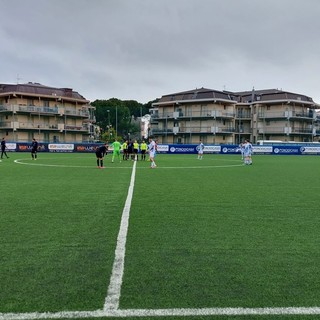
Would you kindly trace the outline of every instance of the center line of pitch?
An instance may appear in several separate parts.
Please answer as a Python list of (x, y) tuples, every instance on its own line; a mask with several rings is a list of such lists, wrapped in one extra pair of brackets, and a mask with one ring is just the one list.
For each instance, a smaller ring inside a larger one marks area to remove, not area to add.
[(120, 295), (124, 270), (125, 250), (129, 221), (130, 211), (133, 193), (134, 187), (136, 168), (136, 162), (134, 162), (133, 167), (127, 198), (125, 204), (122, 215), (119, 233), (118, 235), (116, 248), (115, 251), (115, 259), (113, 265), (112, 273), (104, 306), (103, 310), (117, 310), (119, 306)]

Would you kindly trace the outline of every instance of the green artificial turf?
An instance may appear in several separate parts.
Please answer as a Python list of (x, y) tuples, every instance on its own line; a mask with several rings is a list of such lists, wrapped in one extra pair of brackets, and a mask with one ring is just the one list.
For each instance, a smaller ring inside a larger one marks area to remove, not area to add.
[[(253, 166), (243, 166), (239, 155), (205, 155), (201, 161), (194, 155), (160, 155), (156, 157), (158, 169), (149, 169), (150, 163), (138, 161), (127, 239), (124, 273), (120, 301), (120, 309), (218, 308), (235, 307), (309, 307), (320, 306), (320, 256), (319, 239), (320, 219), (318, 214), (320, 185), (318, 176), (320, 156), (253, 156)], [(1, 191), (0, 238), (0, 313), (43, 312), (102, 309), (109, 284), (120, 221), (129, 186), (133, 162), (111, 163), (111, 156), (106, 157), (106, 169), (96, 169), (95, 154), (51, 154), (39, 153), (38, 161), (31, 161), (30, 154), (10, 153), (10, 159), (4, 159), (0, 164)], [(213, 319), (257, 319), (251, 316), (217, 317)], [(283, 316), (284, 319), (306, 319), (312, 316)], [(259, 316), (259, 319), (281, 318), (278, 316)], [(15, 159), (22, 159), (23, 164), (15, 163)], [(187, 317), (191, 319), (202, 319), (207, 317)]]

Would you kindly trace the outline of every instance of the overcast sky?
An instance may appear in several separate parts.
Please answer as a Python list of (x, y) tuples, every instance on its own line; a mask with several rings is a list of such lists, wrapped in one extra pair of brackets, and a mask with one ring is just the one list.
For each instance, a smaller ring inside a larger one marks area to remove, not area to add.
[(0, 83), (18, 83), (35, 82), (54, 87), (71, 87), (89, 100), (116, 98), (124, 100), (131, 99), (145, 103), (166, 94), (202, 87), (219, 90), (242, 91), (276, 88), (310, 96), (320, 104), (320, 0), (0, 0)]

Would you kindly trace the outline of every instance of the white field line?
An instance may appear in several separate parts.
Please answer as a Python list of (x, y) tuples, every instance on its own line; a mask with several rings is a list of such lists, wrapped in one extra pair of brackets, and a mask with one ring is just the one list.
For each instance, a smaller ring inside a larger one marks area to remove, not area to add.
[[(74, 168), (96, 168), (95, 164), (90, 166), (77, 165), (73, 165), (53, 164), (47, 164), (31, 162), (32, 159), (17, 159), (13, 162), (20, 165), (37, 166), (47, 167)], [(239, 167), (243, 167), (243, 163), (239, 164), (221, 165), (192, 166), (180, 166), (172, 167), (174, 166), (166, 167), (157, 167), (157, 170), (168, 169), (198, 169), (219, 168)], [(111, 165), (107, 165), (106, 170), (113, 169), (131, 169), (131, 167), (115, 166), (112, 163)], [(148, 167), (139, 167), (139, 171), (141, 169), (150, 169), (149, 165)], [(239, 162), (239, 160), (225, 160), (228, 161)], [(219, 159), (219, 161), (225, 161), (223, 160)], [(27, 163), (26, 163), (22, 161), (27, 161)]]
[[(221, 165), (203, 166), (193, 166), (183, 167), (179, 166), (175, 167), (157, 167), (157, 170), (166, 169), (200, 169), (217, 168), (223, 168), (240, 167), (244, 167), (244, 164), (234, 164), (230, 165)], [(141, 169), (140, 167), (139, 169)]]
[[(34, 166), (51, 167), (71, 168), (96, 168), (96, 165), (87, 166), (81, 165), (70, 165), (52, 164), (45, 164), (33, 162), (27, 163), (22, 162), (22, 161), (26, 161), (26, 159), (18, 159), (14, 160), (14, 163), (22, 165)], [(110, 165), (111, 166), (109, 166), (103, 169), (111, 169), (109, 168), (116, 169), (131, 169), (131, 167), (122, 167)]]
[(320, 315), (320, 307), (290, 307), (284, 308), (278, 307), (280, 308), (220, 308), (178, 309), (148, 309), (106, 310), (84, 311), (73, 311), (36, 313), (38, 312), (30, 313), (0, 313), (0, 320), (27, 320), (50, 319), (61, 319), (88, 318), (117, 317), (121, 318), (134, 317), (147, 317), (190, 316), (226, 316), (261, 315), (273, 316), (272, 315)]
[(130, 212), (131, 205), (134, 187), (136, 168), (136, 162), (134, 162), (131, 177), (127, 198), (125, 204), (122, 215), (119, 233), (118, 235), (116, 248), (115, 251), (115, 259), (113, 265), (112, 273), (106, 299), (105, 298), (104, 310), (114, 309), (118, 309), (119, 305), (120, 295), (124, 270), (125, 250), (128, 229)]

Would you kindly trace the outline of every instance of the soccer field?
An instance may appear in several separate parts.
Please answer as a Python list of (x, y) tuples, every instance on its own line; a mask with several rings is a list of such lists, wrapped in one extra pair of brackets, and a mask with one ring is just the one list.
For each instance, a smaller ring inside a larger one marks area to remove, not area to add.
[(203, 160), (197, 160), (197, 155), (156, 155), (157, 169), (149, 169), (150, 163), (126, 161), (112, 163), (110, 154), (105, 159), (106, 169), (96, 169), (95, 154), (78, 154), (38, 153), (38, 161), (32, 161), (29, 153), (10, 153), (10, 158), (0, 161), (1, 196), (0, 233), (0, 320), (19, 319), (78, 318), (177, 319), (314, 319), (320, 318), (320, 296), (319, 195), (320, 191), (319, 174), (320, 156), (253, 156), (253, 166), (243, 166), (239, 155), (205, 155)]

